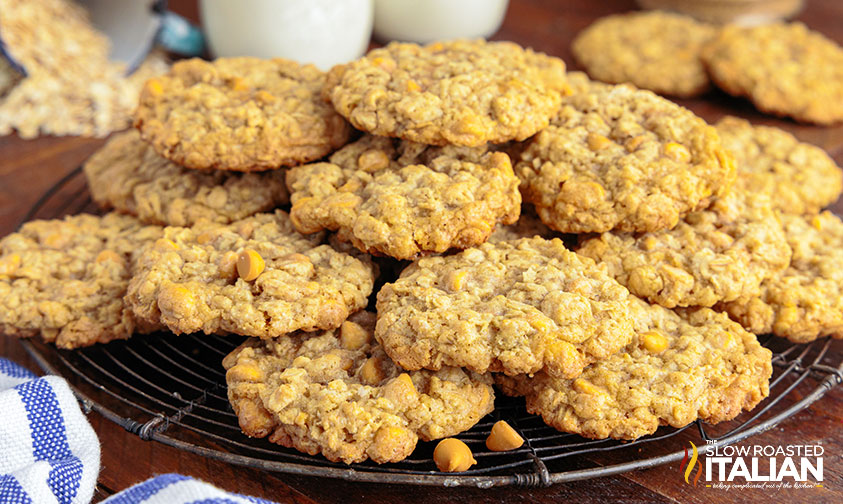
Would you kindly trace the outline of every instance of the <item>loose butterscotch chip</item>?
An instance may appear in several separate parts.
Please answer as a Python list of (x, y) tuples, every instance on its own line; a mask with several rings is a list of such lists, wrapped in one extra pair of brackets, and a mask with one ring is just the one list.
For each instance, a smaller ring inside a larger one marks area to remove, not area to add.
[(447, 438), (439, 442), (434, 450), (433, 457), (435, 463), (438, 469), (443, 472), (462, 472), (467, 470), (473, 465), (477, 464), (469, 447), (461, 440), (454, 438)]
[[(494, 395), (490, 378), (457, 368), (444, 368), (439, 371), (404, 371), (389, 359), (371, 335), (375, 322), (375, 313), (359, 312), (345, 322), (369, 334), (361, 346), (349, 349), (335, 330), (311, 333), (298, 332), (270, 340), (249, 339), (224, 358), (223, 365), (227, 370), (228, 396), (244, 434), (255, 437), (268, 437), (270, 441), (311, 454), (321, 453), (330, 460), (351, 463), (370, 459), (378, 463), (400, 461), (412, 453), (419, 438), (427, 441), (455, 435), (470, 428), (493, 409)], [(377, 362), (378, 376), (366, 374), (371, 362)]]
[(519, 448), (523, 445), (524, 441), (523, 437), (516, 432), (505, 420), (500, 420), (494, 424), (486, 441), (487, 448), (492, 451), (508, 451)]

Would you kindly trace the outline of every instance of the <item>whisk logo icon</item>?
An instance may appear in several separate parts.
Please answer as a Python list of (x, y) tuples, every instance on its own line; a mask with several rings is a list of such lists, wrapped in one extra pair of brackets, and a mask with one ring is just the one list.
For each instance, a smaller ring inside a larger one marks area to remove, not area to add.
[[(691, 448), (691, 454), (689, 458), (689, 451), (687, 447), (685, 447), (685, 453), (680, 465), (680, 473), (684, 473), (684, 481), (688, 484), (692, 484), (696, 487), (703, 471), (702, 463), (699, 460), (699, 455), (697, 447), (694, 443), (689, 441)], [(691, 474), (696, 466), (697, 471), (692, 481), (690, 479)]]

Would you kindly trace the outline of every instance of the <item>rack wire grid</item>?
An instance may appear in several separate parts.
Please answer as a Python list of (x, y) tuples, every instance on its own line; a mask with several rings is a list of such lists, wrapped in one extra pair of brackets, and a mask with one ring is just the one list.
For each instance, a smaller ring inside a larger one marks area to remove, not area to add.
[[(539, 486), (617, 474), (673, 462), (683, 458), (688, 441), (698, 442), (700, 453), (731, 444), (771, 428), (820, 399), (826, 392), (843, 383), (843, 342), (826, 338), (801, 346), (768, 335), (759, 339), (773, 351), (774, 372), (770, 385), (771, 394), (752, 412), (745, 412), (735, 420), (714, 426), (698, 421), (681, 428), (661, 427), (655, 434), (630, 442), (586, 439), (574, 434), (561, 433), (543, 423), (539, 417), (527, 413), (522, 399), (497, 397), (495, 410), (468, 431), (457, 436), (468, 444), (479, 464), (460, 474), (438, 472), (431, 458), (435, 442), (420, 442), (413, 454), (403, 462), (381, 465), (369, 462), (349, 465), (331, 462), (320, 456), (311, 456), (243, 435), (227, 399), (222, 358), (239, 344), (244, 338), (197, 335), (175, 336), (162, 333), (72, 351), (60, 350), (37, 339), (21, 341), (26, 349), (44, 370), (68, 378), (85, 410), (93, 410), (145, 440), (153, 440), (189, 452), (239, 465), (271, 471), (336, 478), (354, 481), (421, 485), (494, 487), (508, 485)], [(59, 217), (82, 212), (99, 213), (88, 192), (80, 167), (57, 182), (34, 206), (24, 220)], [(492, 425), (501, 418), (507, 421), (527, 440), (521, 448), (507, 452), (489, 452), (484, 445)]]

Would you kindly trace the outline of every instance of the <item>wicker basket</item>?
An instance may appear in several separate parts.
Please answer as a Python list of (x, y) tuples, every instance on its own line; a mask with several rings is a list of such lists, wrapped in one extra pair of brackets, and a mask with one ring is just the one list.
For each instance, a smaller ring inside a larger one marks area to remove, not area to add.
[(804, 0), (636, 0), (640, 7), (647, 9), (657, 9), (674, 11), (689, 15), (703, 21), (718, 23), (734, 23), (746, 25), (754, 25), (791, 17), (800, 12), (804, 4)]

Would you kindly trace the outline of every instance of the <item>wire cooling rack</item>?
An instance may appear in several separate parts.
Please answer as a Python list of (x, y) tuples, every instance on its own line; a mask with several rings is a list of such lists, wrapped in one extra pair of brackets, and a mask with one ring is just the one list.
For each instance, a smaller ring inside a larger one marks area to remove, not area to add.
[[(459, 474), (438, 473), (432, 461), (433, 442), (420, 442), (414, 453), (403, 462), (381, 465), (368, 462), (349, 466), (274, 445), (263, 439), (252, 439), (242, 434), (227, 400), (222, 358), (239, 344), (244, 338), (160, 333), (73, 351), (60, 350), (37, 339), (21, 341), (26, 349), (45, 371), (67, 377), (86, 411), (93, 410), (145, 440), (153, 440), (190, 452), (235, 464), (271, 471), (338, 478), (355, 481), (422, 485), (494, 487), (507, 485), (538, 486), (597, 477), (657, 466), (682, 459), (689, 441), (698, 443), (700, 453), (738, 441), (767, 430), (821, 398), (829, 390), (843, 383), (843, 342), (824, 339), (800, 346), (774, 337), (761, 337), (762, 343), (773, 351), (774, 371), (769, 396), (758, 407), (732, 421), (712, 426), (699, 421), (680, 429), (661, 427), (655, 434), (632, 442), (588, 439), (556, 431), (525, 411), (523, 400), (498, 396), (495, 411), (480, 421), (474, 428), (458, 436), (469, 445), (478, 463), (470, 470)], [(36, 203), (25, 219), (58, 217), (79, 212), (98, 212), (87, 191), (81, 169), (76, 169), (58, 182)], [(490, 452), (484, 446), (492, 425), (499, 419), (506, 419), (527, 441), (521, 448), (507, 452)]]

